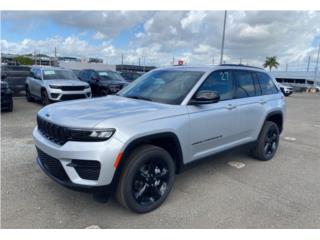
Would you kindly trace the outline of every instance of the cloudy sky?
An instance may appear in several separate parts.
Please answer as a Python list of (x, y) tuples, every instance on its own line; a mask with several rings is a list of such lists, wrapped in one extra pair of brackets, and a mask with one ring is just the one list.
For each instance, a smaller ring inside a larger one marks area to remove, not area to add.
[[(159, 66), (171, 64), (173, 58), (181, 59), (190, 64), (205, 64), (218, 63), (219, 59), (224, 11), (84, 11), (52, 11), (48, 12), (40, 11), (36, 12), (26, 11), (2, 11), (1, 16), (1, 52), (6, 53), (29, 53), (38, 52), (54, 56), (54, 47), (56, 47), (59, 56), (90, 57), (99, 57), (112, 64), (120, 63), (122, 53), (124, 57), (124, 62), (130, 64), (138, 64), (139, 58), (147, 64)], [(228, 11), (225, 48), (225, 60), (229, 63), (239, 63), (241, 58), (242, 63), (261, 66), (266, 56), (278, 56), (282, 68), (287, 62), (290, 66), (299, 65), (307, 62), (308, 56), (312, 56), (310, 61), (315, 62), (317, 51), (317, 46), (320, 42), (320, 12), (266, 11)]]

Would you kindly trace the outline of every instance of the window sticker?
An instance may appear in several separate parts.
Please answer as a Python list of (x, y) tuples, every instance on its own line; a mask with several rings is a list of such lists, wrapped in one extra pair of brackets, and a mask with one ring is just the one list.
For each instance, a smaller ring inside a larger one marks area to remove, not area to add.
[(220, 76), (222, 81), (228, 81), (228, 72), (220, 72)]
[(55, 71), (51, 70), (44, 70), (43, 73), (45, 75), (54, 75), (55, 73)]
[(99, 72), (99, 75), (102, 76), (108, 76), (108, 73), (106, 72)]

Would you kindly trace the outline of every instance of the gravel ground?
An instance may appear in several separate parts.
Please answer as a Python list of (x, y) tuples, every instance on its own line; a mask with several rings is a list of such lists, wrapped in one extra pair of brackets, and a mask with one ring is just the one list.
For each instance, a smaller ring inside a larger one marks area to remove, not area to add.
[[(36, 112), (42, 107), (36, 103), (27, 103), (22, 97), (14, 100), (15, 108), (13, 113), (1, 113), (1, 228), (83, 228), (91, 226), (103, 228), (320, 228), (320, 183), (319, 179), (320, 161), (320, 94), (297, 94), (287, 98), (287, 117), (278, 152), (272, 161), (260, 162), (251, 158), (245, 150), (238, 150), (213, 157), (196, 165), (177, 176), (173, 190), (164, 204), (157, 210), (148, 214), (138, 215), (120, 207), (113, 199), (104, 204), (94, 201), (91, 195), (70, 190), (58, 185), (41, 172), (35, 161), (36, 154), (31, 135), (32, 130), (36, 124), (35, 120)], [(289, 139), (295, 137), (295, 141)]]

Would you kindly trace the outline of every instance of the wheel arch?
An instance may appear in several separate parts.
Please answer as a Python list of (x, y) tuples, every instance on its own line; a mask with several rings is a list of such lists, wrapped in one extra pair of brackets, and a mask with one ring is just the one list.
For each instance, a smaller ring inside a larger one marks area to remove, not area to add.
[(157, 146), (165, 149), (170, 154), (174, 161), (175, 167), (175, 172), (178, 174), (183, 166), (183, 157), (180, 142), (176, 134), (172, 132), (163, 132), (161, 133), (157, 133), (144, 136), (134, 139), (126, 146), (122, 154), (119, 164), (116, 169), (112, 182), (113, 189), (115, 189), (125, 165), (129, 155), (135, 148), (144, 144), (149, 144)]
[(282, 111), (278, 110), (277, 111), (273, 111), (267, 114), (266, 118), (265, 119), (264, 124), (267, 121), (271, 121), (277, 124), (278, 127), (280, 132), (281, 133), (283, 129), (283, 115)]

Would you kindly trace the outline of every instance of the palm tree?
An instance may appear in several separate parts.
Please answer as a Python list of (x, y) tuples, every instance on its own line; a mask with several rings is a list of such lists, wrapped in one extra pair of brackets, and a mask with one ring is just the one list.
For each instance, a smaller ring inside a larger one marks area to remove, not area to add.
[(277, 61), (277, 57), (275, 56), (271, 57), (266, 57), (265, 63), (263, 65), (264, 68), (269, 68), (269, 69), (271, 73), (272, 68), (278, 68), (279, 64), (280, 65)]

